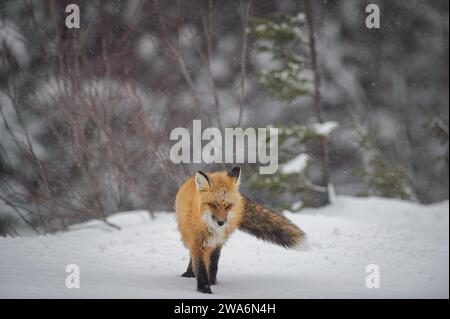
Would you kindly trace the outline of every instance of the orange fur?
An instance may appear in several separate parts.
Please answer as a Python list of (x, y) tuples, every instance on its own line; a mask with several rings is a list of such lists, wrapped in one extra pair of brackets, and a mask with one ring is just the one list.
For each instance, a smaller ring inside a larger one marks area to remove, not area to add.
[(175, 207), (177, 216), (178, 228), (181, 234), (184, 245), (190, 250), (191, 256), (198, 256), (210, 251), (212, 247), (208, 246), (208, 241), (213, 239), (214, 234), (203, 219), (203, 213), (209, 211), (219, 220), (224, 220), (229, 212), (234, 212), (234, 218), (228, 220), (224, 226), (224, 243), (228, 237), (239, 225), (242, 218), (243, 206), (243, 199), (238, 190), (239, 184), (235, 178), (228, 176), (226, 172), (209, 173), (210, 186), (200, 191), (196, 189), (194, 177), (192, 177), (183, 184), (176, 195)]

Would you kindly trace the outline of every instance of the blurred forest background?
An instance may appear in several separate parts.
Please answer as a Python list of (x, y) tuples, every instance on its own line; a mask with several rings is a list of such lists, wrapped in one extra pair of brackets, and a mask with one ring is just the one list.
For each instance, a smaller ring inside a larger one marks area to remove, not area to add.
[[(330, 1), (257, 0), (251, 1), (140, 1), (63, 1), (7, 0), (0, 3), (0, 235), (22, 235), (23, 225), (40, 234), (65, 229), (73, 223), (94, 218), (107, 222), (106, 217), (114, 212), (137, 209), (172, 211), (175, 192), (182, 181), (198, 169), (207, 171), (223, 168), (215, 165), (172, 164), (169, 158), (170, 132), (175, 127), (192, 127), (192, 120), (201, 118), (203, 127), (280, 127), (280, 170), (274, 175), (257, 175), (257, 164), (243, 165), (243, 193), (278, 210), (301, 211), (301, 207), (326, 205), (335, 193), (339, 195), (396, 197), (426, 203), (447, 199), (449, 194), (448, 149), (449, 87), (448, 1), (373, 0)], [(365, 25), (366, 5), (377, 3), (381, 11), (380, 29), (368, 29)], [(71, 3), (79, 4), (80, 29), (67, 29), (65, 7)]]

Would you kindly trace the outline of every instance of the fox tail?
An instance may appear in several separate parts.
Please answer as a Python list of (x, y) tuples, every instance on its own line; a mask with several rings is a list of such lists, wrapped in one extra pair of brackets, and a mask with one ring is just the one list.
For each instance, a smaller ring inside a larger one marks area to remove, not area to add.
[(306, 237), (306, 233), (285, 217), (278, 213), (272, 210), (254, 202), (244, 196), (244, 203), (245, 201), (243, 217), (239, 229), (258, 238), (286, 248), (289, 248), (299, 250), (308, 250), (309, 246)]

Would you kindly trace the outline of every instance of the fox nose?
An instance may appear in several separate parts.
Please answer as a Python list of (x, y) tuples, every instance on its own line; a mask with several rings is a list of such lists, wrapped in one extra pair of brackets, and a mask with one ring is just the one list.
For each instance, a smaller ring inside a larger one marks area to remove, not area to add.
[(217, 224), (220, 226), (223, 226), (224, 225), (224, 221), (220, 220), (217, 220)]

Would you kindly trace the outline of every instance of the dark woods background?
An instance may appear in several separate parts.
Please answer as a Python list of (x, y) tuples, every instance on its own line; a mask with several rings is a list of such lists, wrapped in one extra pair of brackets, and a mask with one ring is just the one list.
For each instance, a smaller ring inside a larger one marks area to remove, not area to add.
[[(256, 175), (258, 165), (245, 165), (243, 174), (244, 192), (279, 209), (299, 210), (305, 206), (320, 206), (328, 203), (327, 184), (331, 181), (337, 194), (394, 197), (428, 203), (448, 198), (448, 1), (69, 1), (10, 1), (0, 3), (0, 234), (18, 235), (24, 232), (22, 224), (39, 233), (65, 229), (72, 223), (94, 218), (106, 221), (107, 215), (120, 211), (138, 209), (171, 211), (175, 192), (179, 184), (197, 169), (212, 170), (223, 166), (171, 164), (169, 132), (176, 127), (192, 127), (192, 119), (202, 119), (202, 127), (264, 127), (271, 125), (284, 129), (280, 137), (280, 166), (302, 153), (308, 155), (308, 168), (292, 172), (281, 171), (273, 176)], [(64, 8), (71, 3), (78, 3), (81, 14), (81, 29), (66, 29)], [(376, 2), (381, 8), (381, 29), (367, 29), (365, 7)], [(332, 133), (321, 134), (315, 125), (322, 122), (339, 124)], [(311, 46), (311, 35), (315, 36), (315, 47)]]

